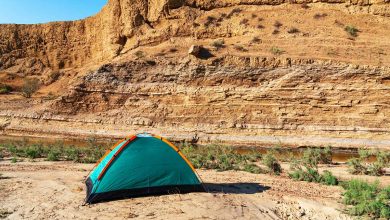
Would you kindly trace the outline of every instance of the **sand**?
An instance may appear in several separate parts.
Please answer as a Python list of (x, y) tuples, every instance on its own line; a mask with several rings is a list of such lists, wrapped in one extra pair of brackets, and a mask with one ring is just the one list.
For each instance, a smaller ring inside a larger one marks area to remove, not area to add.
[(45, 161), (31, 162), (20, 162), (13, 164), (8, 160), (0, 161), (0, 172), (2, 176), (0, 180), (0, 215), (8, 219), (125, 219), (129, 218), (142, 219), (277, 219), (350, 219), (349, 215), (343, 214), (344, 207), (341, 202), (342, 187), (319, 185), (321, 184), (294, 181), (285, 176), (278, 177), (265, 174), (251, 174), (246, 172), (234, 171), (219, 172), (212, 170), (197, 170), (209, 191), (205, 193), (176, 194), (129, 199), (82, 206), (85, 195), (85, 189), (83, 181), (93, 166), (86, 164), (78, 164), (70, 162), (49, 162)]

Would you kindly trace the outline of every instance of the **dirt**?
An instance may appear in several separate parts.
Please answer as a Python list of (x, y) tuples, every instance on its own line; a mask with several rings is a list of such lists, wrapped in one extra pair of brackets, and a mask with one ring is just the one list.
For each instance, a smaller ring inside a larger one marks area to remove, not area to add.
[[(314, 183), (300, 182), (293, 181), (286, 176), (275, 176), (264, 174), (251, 174), (246, 172), (232, 171), (219, 172), (212, 170), (197, 170), (208, 191), (203, 193), (176, 194), (159, 196), (154, 196), (107, 202), (91, 205), (82, 205), (85, 197), (85, 187), (83, 181), (93, 166), (68, 162), (51, 162), (43, 161), (10, 163), (9, 159), (0, 162), (0, 171), (2, 175), (0, 181), (0, 202), (1, 212), (6, 214), (8, 219), (121, 219), (125, 218), (146, 219), (293, 219), (351, 219), (344, 212), (345, 207), (341, 203), (342, 187), (332, 186), (326, 186)], [(337, 175), (344, 175), (345, 169), (327, 167)], [(380, 177), (382, 183), (390, 183), (390, 177)]]

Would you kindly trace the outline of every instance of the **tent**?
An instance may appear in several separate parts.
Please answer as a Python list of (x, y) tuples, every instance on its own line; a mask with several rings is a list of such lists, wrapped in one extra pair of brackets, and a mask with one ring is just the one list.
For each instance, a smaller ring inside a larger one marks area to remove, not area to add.
[(138, 134), (120, 141), (110, 149), (106, 153), (98, 162), (88, 177), (86, 181), (87, 190), (86, 203), (93, 203), (110, 200), (134, 197), (146, 195), (157, 194), (183, 193), (205, 191), (201, 182), (194, 168), (187, 158), (180, 152), (180, 150), (167, 140), (158, 136), (147, 134)]

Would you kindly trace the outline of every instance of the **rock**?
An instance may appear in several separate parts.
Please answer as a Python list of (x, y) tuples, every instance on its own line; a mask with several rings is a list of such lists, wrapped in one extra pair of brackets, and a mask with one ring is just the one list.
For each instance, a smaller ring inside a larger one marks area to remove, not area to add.
[(196, 57), (200, 57), (200, 53), (202, 48), (202, 46), (196, 45), (191, 45), (191, 47), (189, 49), (188, 54), (192, 55)]

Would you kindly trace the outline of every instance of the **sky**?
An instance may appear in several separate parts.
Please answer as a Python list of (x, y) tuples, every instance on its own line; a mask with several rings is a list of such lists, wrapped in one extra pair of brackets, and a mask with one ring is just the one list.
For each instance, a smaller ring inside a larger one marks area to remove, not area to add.
[(54, 21), (64, 21), (81, 19), (95, 14), (100, 11), (102, 7), (106, 4), (107, 0), (0, 0), (0, 23), (32, 24), (49, 22)]

